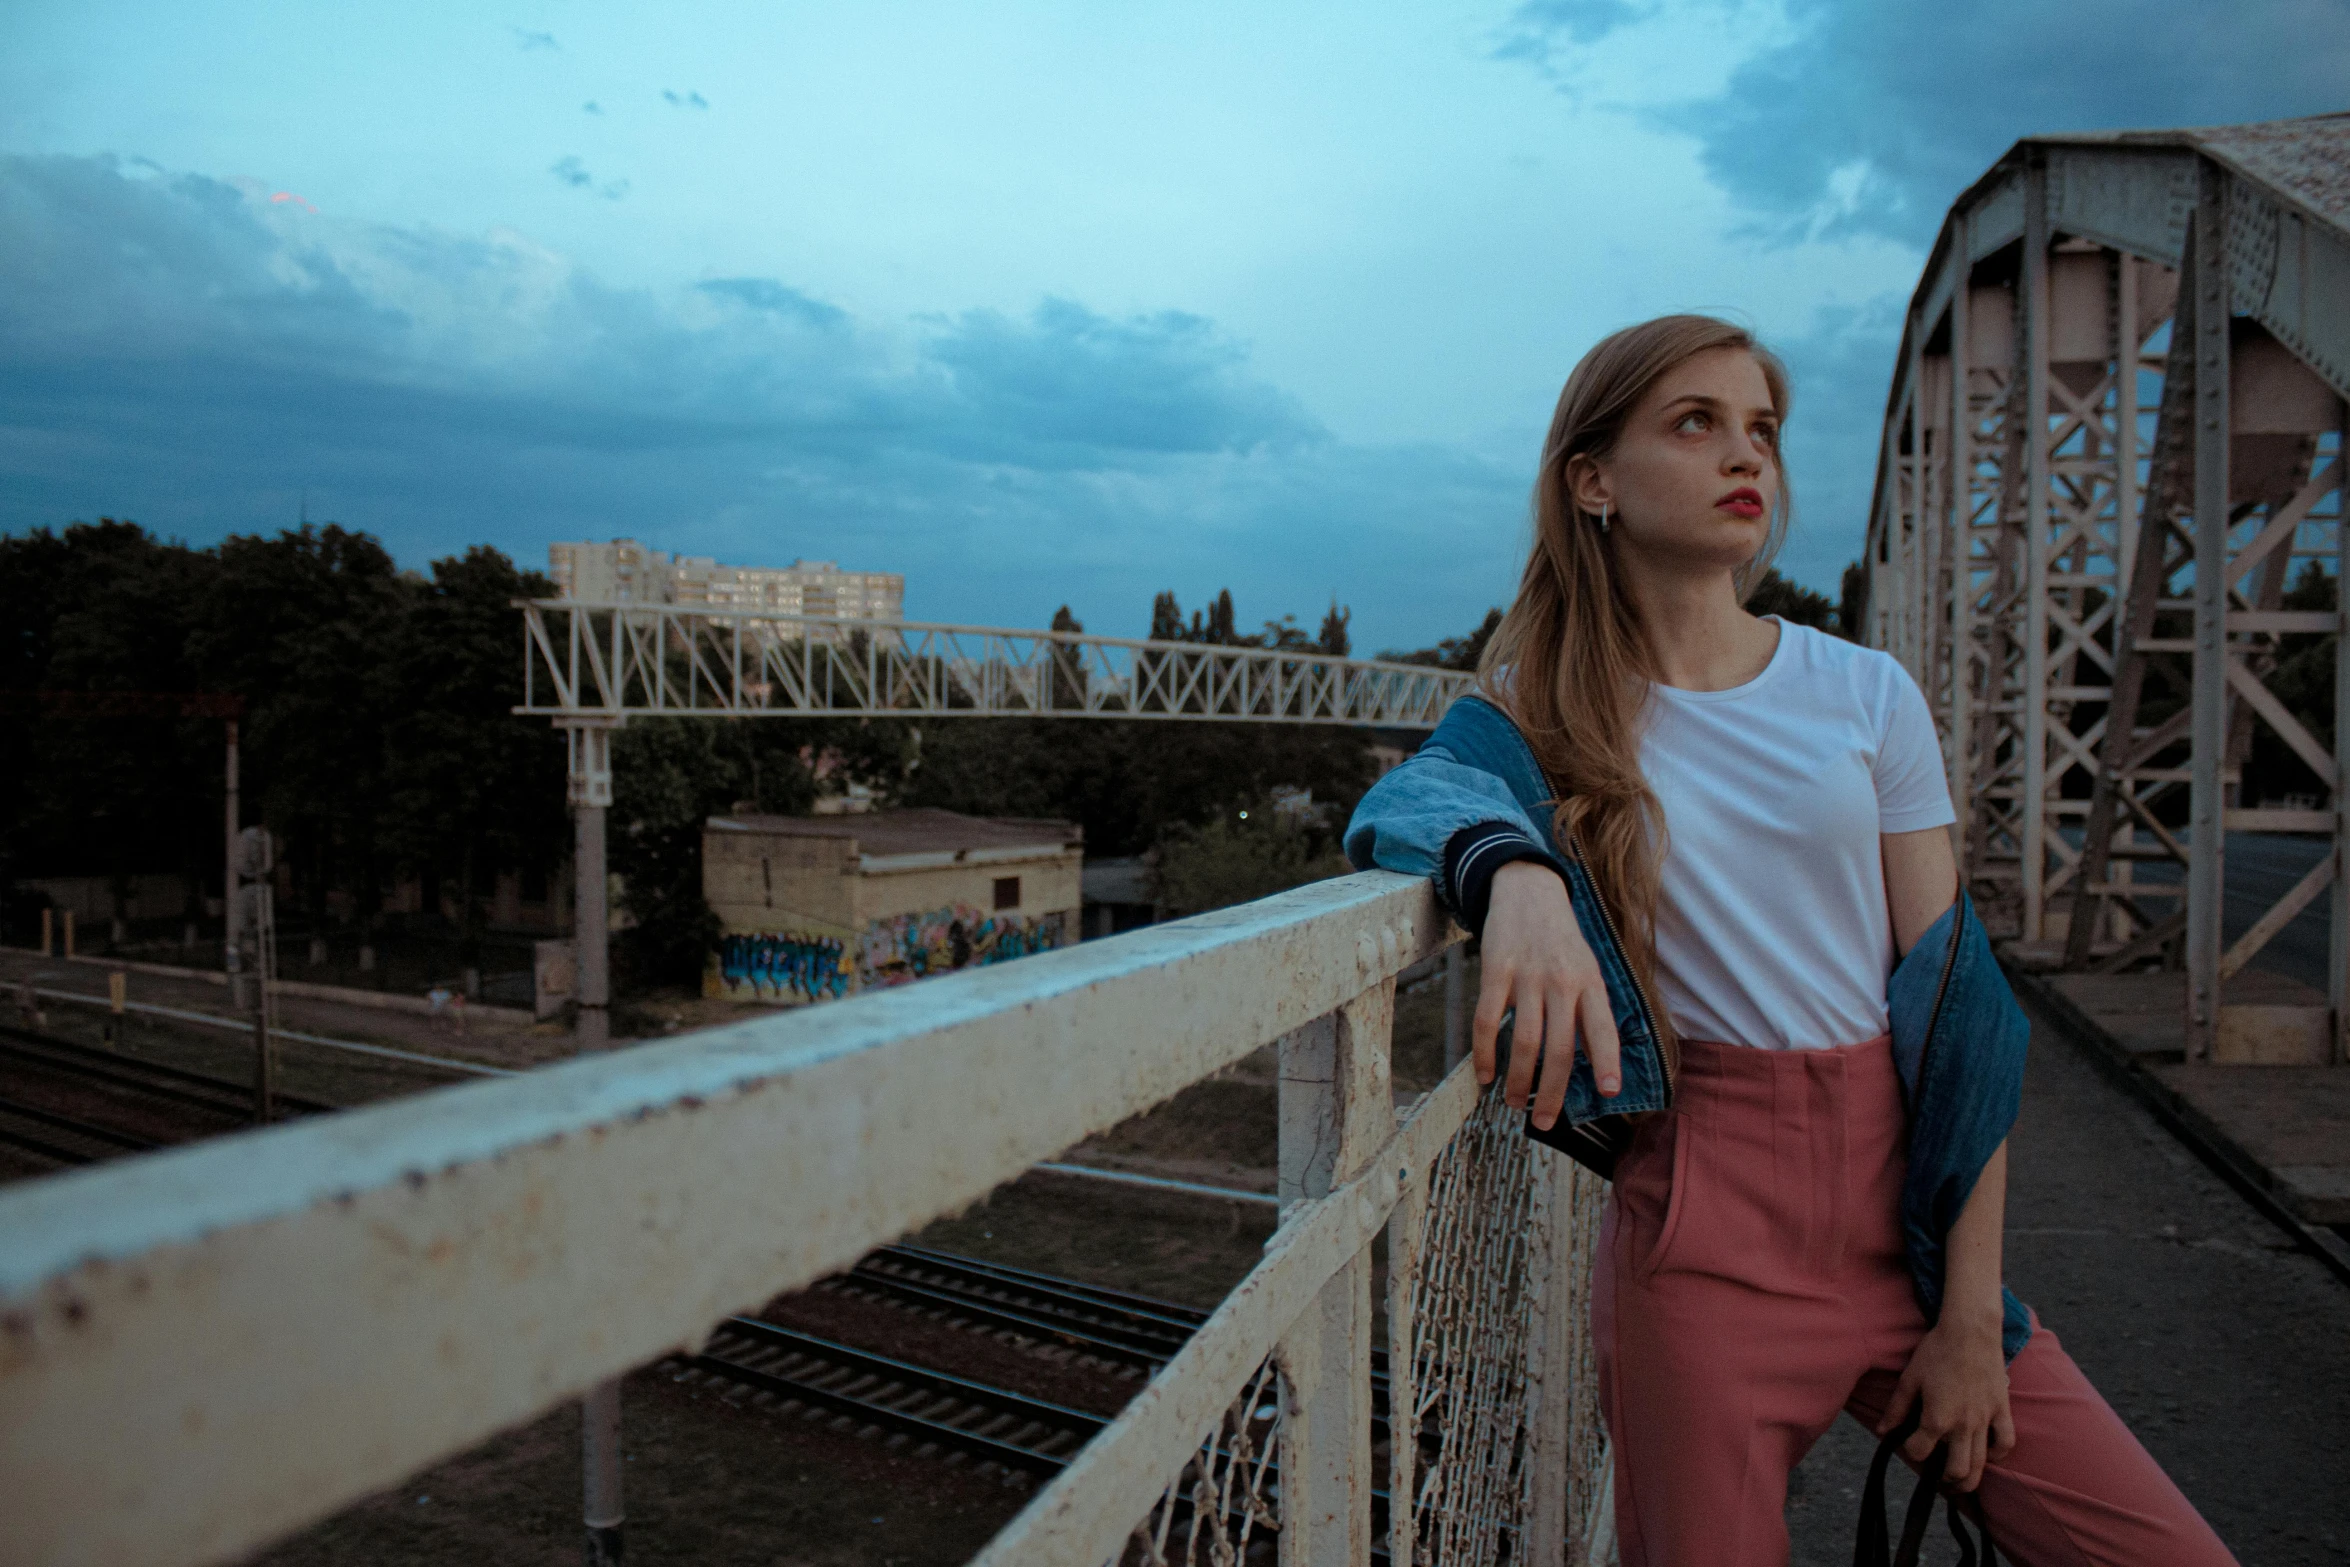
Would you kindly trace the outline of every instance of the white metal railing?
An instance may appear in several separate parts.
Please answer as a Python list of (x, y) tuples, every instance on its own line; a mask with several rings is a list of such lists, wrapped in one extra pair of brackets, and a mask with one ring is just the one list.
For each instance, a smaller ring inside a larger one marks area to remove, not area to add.
[[(1456, 938), (1422, 881), (1373, 872), (1006, 965), (19, 1185), (0, 1194), (0, 1563), (136, 1567), (221, 1561), (254, 1548), (707, 1333), (719, 1320), (829, 1273), (1273, 1041), (1279, 1041), (1282, 1222), (1256, 1268), (1120, 1416), (981, 1553), (990, 1567), (1229, 1561), (1236, 1536), (1278, 1530), (1283, 1563), (1363, 1563), (1383, 1489), (1394, 1562), (1559, 1563), (1606, 1557), (1604, 1470), (1582, 1321), (1598, 1183), (1531, 1143), (1463, 1066), (1398, 1117), (1388, 1062), (1396, 973)], [(1372, 1244), (1388, 1243), (1386, 1419), (1399, 1436), (1376, 1453)]]
[(664, 714), (711, 716), (1061, 716), (1363, 724), (1430, 729), (1474, 677), (1455, 670), (1280, 650), (669, 604), (593, 604), (559, 599), (525, 602), (525, 698), (516, 711), (559, 719)]

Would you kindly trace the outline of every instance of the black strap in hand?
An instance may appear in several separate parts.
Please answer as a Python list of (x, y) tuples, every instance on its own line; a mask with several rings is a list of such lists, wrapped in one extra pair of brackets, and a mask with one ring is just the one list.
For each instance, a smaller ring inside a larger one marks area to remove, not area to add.
[[(1877, 1445), (1864, 1489), (1854, 1557), (1855, 1567), (1918, 1567), (1923, 1542), (1947, 1459), (1947, 1448), (1938, 1444), (1920, 1470), (1918, 1483), (1906, 1508), (1898, 1548), (1891, 1543), (1885, 1493), (1886, 1474), (1898, 1448), (1918, 1429), (1921, 1411), (1914, 1411)], [(1960, 1567), (1978, 1567), (1977, 1548), (1967, 1529), (1968, 1520), (1959, 1500), (1953, 1497), (1948, 1505), (1948, 1525), (1961, 1553)], [(1997, 1567), (1998, 1559), (1986, 1524), (1979, 1517), (1973, 1520), (1980, 1533), (1980, 1567)]]

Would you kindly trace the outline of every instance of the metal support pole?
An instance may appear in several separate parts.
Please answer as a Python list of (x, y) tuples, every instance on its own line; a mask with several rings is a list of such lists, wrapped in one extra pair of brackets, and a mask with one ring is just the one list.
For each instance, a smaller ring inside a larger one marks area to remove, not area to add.
[(606, 815), (613, 798), (610, 759), (611, 723), (564, 725), (569, 755), (569, 796), (575, 817), (574, 896), (576, 1022), (574, 1047), (581, 1052), (604, 1050), (609, 1044), (609, 911), (607, 906)]
[(582, 1053), (601, 1051), (609, 1047), (609, 991), (608, 970), (609, 924), (605, 854), (607, 808), (599, 805), (575, 805), (575, 905), (576, 993), (575, 1049)]
[(2350, 416), (2344, 417), (2335, 459), (2335, 492), (2338, 622), (2336, 657), (2335, 789), (2333, 794), (2335, 874), (2332, 888), (2329, 951), (2329, 993), (2332, 1016), (2330, 1062), (2337, 1066), (2350, 1064), (2350, 861), (2345, 860), (2346, 846), (2350, 846), (2350, 594), (2340, 593), (2340, 585), (2350, 582)]
[(2139, 300), (2140, 262), (2129, 253), (2116, 253), (2115, 343), (2116, 399), (2115, 502), (2116, 532), (2116, 592), (2126, 601), (2134, 569), (2140, 516), (2139, 475), (2139, 363), (2140, 359)]
[(2023, 256), (2025, 329), (2022, 371), (2026, 378), (2024, 442), (2026, 526), (2023, 728), (2024, 748), (2019, 819), (2022, 889), (2022, 936), (2036, 942), (2045, 935), (2047, 850), (2048, 648), (2049, 487), (2050, 483), (2048, 359), (2050, 342), (2046, 170), (2037, 153), (2026, 172), (2026, 222)]
[[(606, 817), (613, 798), (609, 743), (615, 722), (564, 723), (568, 760), (568, 796), (574, 812), (575, 1049), (582, 1054), (609, 1047), (609, 914), (607, 906)], [(621, 1380), (616, 1377), (592, 1389), (582, 1402), (584, 1564), (588, 1567), (617, 1567), (622, 1560), (625, 1514), (623, 1485)]]
[(2226, 627), (2230, 433), (2230, 265), (2226, 247), (2225, 176), (2209, 159), (2200, 161), (2189, 275), (2181, 286), (2195, 290), (2194, 569), (2194, 645), (2191, 690), (2190, 855), (2187, 879), (2186, 965), (2188, 976), (2185, 1051), (2188, 1061), (2211, 1060), (2219, 1029), (2224, 879), (2224, 773), (2227, 733)]
[(1960, 219), (1952, 264), (1958, 272), (1950, 295), (1950, 413), (1952, 433), (1948, 493), (1948, 549), (1951, 555), (1949, 752), (1947, 760), (1950, 792), (1955, 813), (1954, 850), (1963, 875), (1968, 862), (1967, 836), (1973, 812), (1971, 750), (1974, 720), (1972, 694), (1974, 633), (1972, 619), (1974, 593), (1972, 539), (1974, 447), (1974, 422), (1970, 404), (1970, 325), (1968, 309), (1972, 280), (1965, 219)]
[(1466, 977), (1466, 944), (1457, 943), (1446, 949), (1444, 977), (1444, 1064), (1448, 1074), (1468, 1053)]
[(225, 811), (223, 899), (224, 965), (232, 1010), (244, 1006), (244, 993), (237, 936), (238, 844), (240, 828), (238, 722), (231, 718), (225, 722)]
[(582, 1402), (585, 1541), (583, 1555), (584, 1567), (618, 1567), (622, 1560), (624, 1515), (621, 1437), (621, 1382), (616, 1378), (594, 1387)]

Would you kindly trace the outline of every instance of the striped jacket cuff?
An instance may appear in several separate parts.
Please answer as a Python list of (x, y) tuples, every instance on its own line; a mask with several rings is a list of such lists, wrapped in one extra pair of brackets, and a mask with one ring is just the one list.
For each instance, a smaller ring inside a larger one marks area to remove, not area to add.
[(1459, 829), (1447, 842), (1444, 855), (1444, 872), (1440, 888), (1456, 920), (1474, 935), (1481, 935), (1488, 909), (1493, 875), (1504, 865), (1525, 859), (1541, 863), (1565, 875), (1554, 856), (1515, 825), (1497, 820)]

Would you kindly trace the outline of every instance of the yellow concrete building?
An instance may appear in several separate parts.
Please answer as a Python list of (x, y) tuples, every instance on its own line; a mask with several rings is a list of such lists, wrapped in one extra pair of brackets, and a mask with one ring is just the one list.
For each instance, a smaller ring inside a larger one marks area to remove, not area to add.
[(1073, 944), (1080, 936), (1083, 829), (1061, 821), (971, 817), (933, 808), (818, 817), (735, 815), (708, 818), (704, 838), (704, 895), (723, 926), (721, 941), (705, 972), (705, 995), (782, 1005), (804, 1004)]

